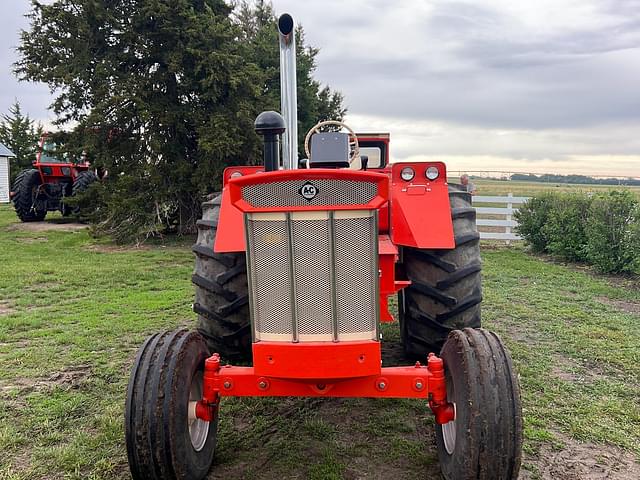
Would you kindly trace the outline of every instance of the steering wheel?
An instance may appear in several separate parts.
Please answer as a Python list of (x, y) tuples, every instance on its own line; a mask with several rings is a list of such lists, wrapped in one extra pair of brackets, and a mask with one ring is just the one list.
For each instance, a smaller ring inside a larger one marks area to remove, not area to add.
[(359, 155), (359, 143), (354, 130), (344, 123), (336, 120), (328, 120), (326, 121), (321, 121), (309, 130), (305, 138), (304, 147), (307, 158), (311, 160), (310, 145), (311, 138), (314, 133), (320, 133), (322, 128), (328, 126), (337, 126), (346, 129), (349, 134), (349, 144), (351, 153), (348, 160), (350, 165)]

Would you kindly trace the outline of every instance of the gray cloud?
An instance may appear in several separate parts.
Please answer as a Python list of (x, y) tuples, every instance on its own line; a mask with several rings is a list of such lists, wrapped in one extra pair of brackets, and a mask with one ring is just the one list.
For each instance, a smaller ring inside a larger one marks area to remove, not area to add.
[(3, 41), (0, 45), (0, 113), (6, 113), (15, 100), (19, 101), (24, 112), (29, 114), (32, 118), (47, 122), (53, 116), (46, 110), (52, 99), (47, 85), (19, 82), (13, 74), (13, 64), (18, 58), (16, 48), (19, 43), (19, 30), (28, 26), (28, 21), (23, 17), (29, 8), (29, 2), (24, 1), (6, 0), (2, 4), (2, 11), (0, 17), (0, 30), (3, 34)]
[[(319, 49), (317, 77), (344, 94), (351, 119), (373, 121), (379, 129), (387, 125), (397, 140), (395, 151), (402, 157), (422, 154), (489, 155), (536, 160), (544, 158), (562, 159), (577, 155), (640, 155), (640, 144), (635, 140), (640, 124), (640, 0), (544, 0), (530, 1), (490, 0), (482, 2), (439, 0), (428, 1), (340, 0), (307, 1), (273, 0), (278, 12), (289, 11), (304, 26), (308, 41)], [(5, 1), (0, 26), (7, 39), (0, 48), (0, 111), (4, 113), (16, 97), (34, 118), (51, 118), (45, 107), (52, 101), (46, 86), (18, 83), (11, 73), (10, 65), (17, 57), (13, 48), (18, 42), (18, 30), (26, 25), (27, 2)], [(421, 125), (414, 133), (406, 134), (407, 126)]]
[[(429, 8), (414, 8), (415, 2), (396, 2), (379, 5), (374, 15), (357, 9), (365, 2), (352, 2), (358, 5), (341, 8), (330, 1), (322, 18), (316, 7), (295, 4), (310, 39), (321, 46), (319, 73), (325, 81), (344, 91), (352, 112), (373, 115), (431, 119), (470, 125), (535, 129), (576, 127), (640, 117), (640, 10), (634, 10), (632, 4), (593, 2), (588, 12), (578, 11), (573, 17), (570, 5), (558, 8), (561, 17), (549, 19), (551, 26), (543, 18), (532, 21), (522, 12), (505, 10), (504, 3), (479, 5), (466, 2), (439, 1), (428, 4)], [(276, 1), (276, 8), (295, 7), (291, 1)]]

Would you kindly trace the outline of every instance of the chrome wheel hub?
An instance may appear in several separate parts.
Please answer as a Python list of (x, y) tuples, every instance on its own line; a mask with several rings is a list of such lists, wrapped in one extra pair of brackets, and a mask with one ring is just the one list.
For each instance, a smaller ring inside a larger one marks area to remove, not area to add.
[(194, 376), (191, 383), (188, 410), (188, 426), (191, 443), (195, 451), (200, 451), (204, 446), (208, 437), (210, 422), (197, 418), (195, 414), (195, 407), (198, 401), (202, 400), (202, 392), (203, 376), (202, 372), (198, 372)]

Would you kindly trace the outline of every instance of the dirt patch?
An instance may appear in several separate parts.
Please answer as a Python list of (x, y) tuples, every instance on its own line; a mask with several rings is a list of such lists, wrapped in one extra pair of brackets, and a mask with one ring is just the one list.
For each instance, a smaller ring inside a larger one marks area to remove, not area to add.
[[(251, 438), (240, 446), (234, 442), (232, 449), (227, 446), (220, 451), (208, 480), (220, 480), (230, 478), (285, 478), (289, 480), (303, 480), (311, 477), (310, 472), (326, 459), (331, 465), (342, 464), (341, 478), (348, 480), (372, 480), (441, 478), (436, 451), (433, 425), (415, 407), (409, 407), (401, 422), (386, 415), (380, 400), (331, 398), (323, 399), (297, 399), (283, 398), (277, 405), (265, 402), (260, 407), (262, 418), (259, 422), (268, 421), (256, 434), (256, 417), (252, 415), (235, 415), (232, 421), (233, 429), (240, 439)], [(333, 445), (334, 454), (326, 458), (327, 444)], [(322, 427), (313, 434), (309, 433), (316, 421)], [(290, 436), (284, 439), (282, 429), (285, 424)], [(403, 442), (411, 446), (418, 444), (419, 448), (415, 451), (405, 446)], [(320, 478), (316, 469), (314, 478)]]
[(597, 300), (602, 303), (613, 307), (626, 313), (632, 313), (630, 314), (640, 315), (640, 303), (627, 300), (617, 299), (611, 299), (607, 297), (598, 297)]
[(31, 244), (38, 243), (48, 242), (48, 239), (45, 237), (34, 237), (32, 238), (18, 238), (17, 240), (21, 243)]
[(615, 378), (624, 374), (608, 364), (606, 367), (595, 362), (579, 361), (558, 353), (554, 353), (550, 355), (550, 371), (553, 376), (565, 382), (581, 384), (592, 384), (599, 381)]
[[(31, 469), (32, 465), (31, 460), (32, 456), (32, 452), (26, 449), (24, 450), (13, 453), (7, 464), (4, 468), (6, 468), (5, 473), (8, 473), (8, 478), (11, 478), (12, 474), (24, 473)], [(20, 478), (20, 475), (16, 475), (16, 476)], [(27, 477), (21, 477), (24, 478), (29, 478)]]
[(65, 231), (70, 232), (79, 231), (88, 228), (88, 225), (77, 223), (59, 223), (43, 221), (41, 222), (33, 222), (17, 223), (12, 225), (7, 228), (8, 231), (21, 231), (36, 232), (59, 231)]
[(87, 365), (79, 365), (81, 366), (70, 367), (51, 375), (47, 380), (48, 383), (54, 385), (72, 388), (78, 388), (90, 374), (91, 366)]
[(574, 382), (579, 380), (579, 376), (576, 372), (577, 364), (573, 360), (563, 356), (557, 355), (552, 355), (551, 360), (551, 374), (555, 377), (566, 382)]
[[(511, 249), (512, 245), (507, 243), (506, 241), (496, 240), (481, 240), (480, 245), (481, 252), (484, 251), (499, 251)], [(497, 232), (504, 233), (504, 227), (498, 227)], [(491, 231), (490, 229), (485, 231)]]
[(542, 341), (539, 333), (533, 330), (528, 324), (516, 321), (511, 317), (501, 317), (492, 320), (492, 323), (496, 326), (495, 330), (503, 339), (507, 338), (515, 342), (530, 345), (535, 345), (541, 343)]
[(559, 449), (547, 444), (543, 445), (538, 456), (525, 458), (524, 463), (533, 468), (521, 470), (520, 480), (532, 480), (536, 479), (549, 480), (626, 480), (640, 478), (640, 465), (632, 454), (612, 446), (589, 443), (583, 443), (561, 434), (555, 434), (564, 443), (564, 447)]
[(22, 393), (41, 390), (50, 390), (55, 387), (59, 387), (66, 390), (79, 388), (90, 374), (91, 367), (88, 365), (80, 365), (66, 368), (58, 372), (55, 372), (46, 378), (17, 378), (10, 380), (10, 383), (0, 383), (0, 392), (18, 389)]
[(145, 245), (130, 245), (126, 246), (110, 245), (89, 245), (83, 249), (90, 252), (103, 253), (109, 253), (107, 254), (115, 253), (138, 252), (150, 250), (150, 247)]
[(8, 315), (15, 312), (15, 310), (9, 303), (4, 301), (0, 301), (0, 316), (7, 315)]
[(32, 343), (26, 340), (19, 340), (15, 341), (5, 342), (0, 342), (0, 348), (7, 348), (16, 349), (28, 347), (32, 345)]

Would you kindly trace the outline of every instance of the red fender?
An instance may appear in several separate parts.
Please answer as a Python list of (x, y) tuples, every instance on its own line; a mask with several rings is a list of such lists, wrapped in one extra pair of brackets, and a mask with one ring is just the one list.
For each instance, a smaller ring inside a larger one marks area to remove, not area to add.
[[(453, 228), (446, 176), (446, 167), (442, 162), (419, 163), (411, 163), (397, 163), (392, 166), (390, 199), (391, 213), (390, 235), (392, 242), (396, 245), (425, 249), (450, 249), (455, 247)], [(401, 169), (411, 167), (415, 172), (414, 178), (410, 181), (404, 181), (400, 176)], [(434, 180), (428, 180), (426, 176), (426, 169), (435, 166), (439, 171), (439, 176)]]

